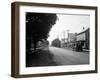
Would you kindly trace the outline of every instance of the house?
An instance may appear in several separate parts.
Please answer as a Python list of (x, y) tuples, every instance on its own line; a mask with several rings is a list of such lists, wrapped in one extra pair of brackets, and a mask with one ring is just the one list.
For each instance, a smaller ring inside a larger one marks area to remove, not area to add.
[(89, 45), (90, 35), (89, 31), (90, 33), (90, 29), (89, 28), (77, 34), (76, 39), (77, 43), (81, 43), (82, 44), (84, 49), (89, 49)]
[(68, 33), (68, 36), (67, 47), (71, 47), (72, 48), (74, 43), (76, 42), (76, 37), (77, 33)]

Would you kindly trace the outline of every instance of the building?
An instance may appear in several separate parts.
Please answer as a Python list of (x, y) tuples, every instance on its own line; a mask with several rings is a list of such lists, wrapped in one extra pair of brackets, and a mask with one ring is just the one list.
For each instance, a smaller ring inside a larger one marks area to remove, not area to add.
[(74, 49), (78, 51), (80, 50), (81, 52), (84, 48), (85, 49), (89, 50), (89, 46), (90, 42), (89, 44), (90, 36), (90, 28), (86, 29), (83, 29), (85, 30), (79, 33), (68, 33), (68, 38), (62, 38), (61, 41), (61, 45), (62, 47), (66, 47)]
[(67, 47), (67, 43), (68, 39), (66, 38), (62, 38), (61, 41), (61, 47)]
[(67, 47), (71, 47), (72, 48), (74, 43), (76, 42), (76, 37), (77, 33), (68, 33), (67, 43)]
[(76, 40), (76, 33), (68, 33), (68, 42), (72, 42)]
[(87, 49), (89, 49), (89, 45), (90, 35), (90, 29), (89, 28), (77, 34), (76, 38), (77, 38), (76, 42), (77, 40), (77, 43), (81, 43), (82, 44), (82, 48)]

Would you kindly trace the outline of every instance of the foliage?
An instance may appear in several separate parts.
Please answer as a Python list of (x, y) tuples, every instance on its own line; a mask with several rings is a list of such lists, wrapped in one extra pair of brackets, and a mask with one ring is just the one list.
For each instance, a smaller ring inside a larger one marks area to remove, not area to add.
[(52, 41), (52, 46), (59, 47), (61, 47), (61, 41), (57, 38)]
[(51, 30), (52, 27), (55, 23), (57, 18), (56, 14), (52, 14), (42, 13), (31, 13), (27, 12), (26, 15), (26, 35), (27, 43), (27, 47), (30, 47), (30, 44), (34, 43), (33, 44), (35, 49), (36, 47), (36, 45), (39, 40), (43, 39), (47, 39), (49, 35), (48, 35), (50, 30)]

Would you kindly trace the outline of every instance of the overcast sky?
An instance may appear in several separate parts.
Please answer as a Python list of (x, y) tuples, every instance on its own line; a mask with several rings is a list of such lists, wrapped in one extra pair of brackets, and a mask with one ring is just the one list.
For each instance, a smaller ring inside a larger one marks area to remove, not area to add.
[(69, 33), (76, 33), (74, 32), (78, 33), (82, 31), (83, 31), (83, 27), (86, 29), (90, 27), (90, 16), (88, 15), (63, 15), (59, 14), (57, 15), (58, 17), (58, 21), (57, 19), (56, 23), (52, 28), (49, 34), (50, 35), (48, 39), (51, 44), (51, 41), (55, 39), (55, 37), (56, 39), (58, 35), (60, 39), (64, 37), (63, 34), (65, 30), (66, 33), (65, 37), (67, 38), (67, 30), (69, 30)]

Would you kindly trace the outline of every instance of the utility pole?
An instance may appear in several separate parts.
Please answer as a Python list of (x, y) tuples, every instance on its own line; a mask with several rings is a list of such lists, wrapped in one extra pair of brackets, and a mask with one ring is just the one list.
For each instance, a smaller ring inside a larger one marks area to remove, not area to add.
[[(70, 39), (69, 38), (69, 30), (67, 30), (67, 39)], [(68, 40), (68, 41), (69, 41), (70, 40)]]
[(64, 42), (65, 44), (65, 31), (63, 31)]

